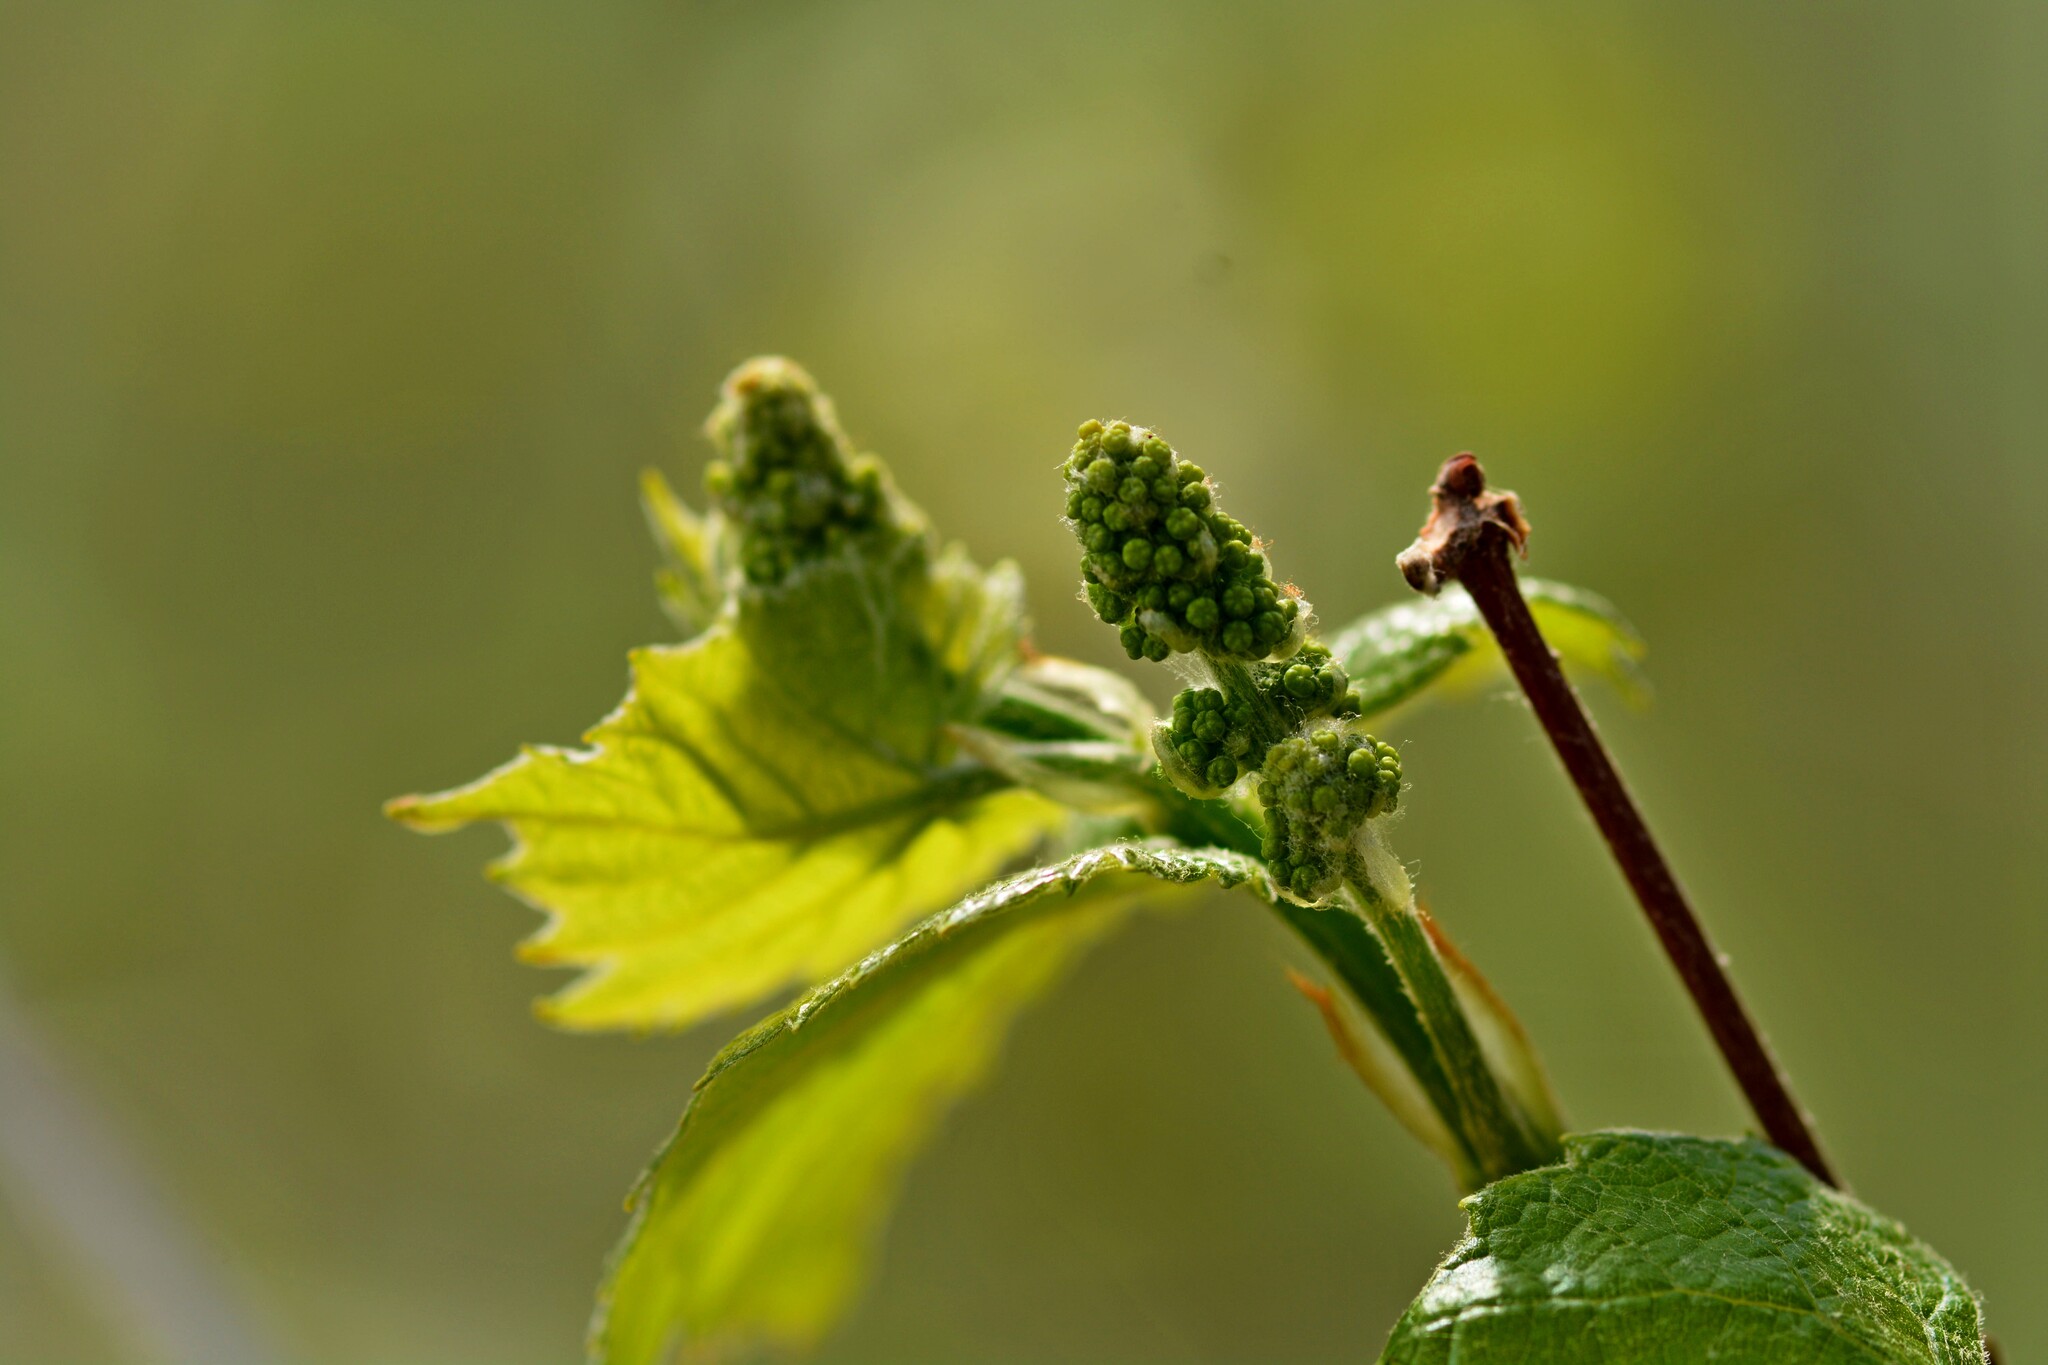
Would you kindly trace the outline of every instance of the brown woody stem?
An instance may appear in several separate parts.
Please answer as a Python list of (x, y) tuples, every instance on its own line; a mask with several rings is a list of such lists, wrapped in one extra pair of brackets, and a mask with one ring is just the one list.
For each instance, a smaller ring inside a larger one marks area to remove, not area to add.
[(1803, 1112), (1715, 951), (1521, 594), (1509, 552), (1523, 550), (1529, 529), (1513, 493), (1486, 491), (1483, 469), (1468, 453), (1446, 462), (1432, 491), (1434, 510), (1418, 541), (1397, 560), (1412, 586), (1433, 594), (1449, 578), (1462, 582), (1499, 644), (1518, 681), (1769, 1140), (1828, 1185), (1839, 1185)]

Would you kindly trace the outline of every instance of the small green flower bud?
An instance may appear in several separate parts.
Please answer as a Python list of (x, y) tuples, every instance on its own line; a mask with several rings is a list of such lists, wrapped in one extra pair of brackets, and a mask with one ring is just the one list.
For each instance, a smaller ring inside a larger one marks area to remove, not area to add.
[[(1116, 624), (1137, 626), (1170, 651), (1195, 651), (1252, 662), (1297, 652), (1305, 627), (1295, 628), (1296, 609), (1279, 607), (1280, 592), (1263, 557), (1250, 549), (1250, 532), (1220, 511), (1199, 467), (1186, 464), (1155, 434), (1118, 421), (1083, 433), (1065, 465), (1069, 505), (1085, 550), (1084, 578), (1136, 603), (1133, 615)], [(1162, 605), (1143, 591), (1154, 586), (1184, 588)], [(1092, 529), (1098, 526), (1114, 537), (1113, 542)]]
[[(706, 468), (705, 490), (732, 533), (730, 555), (748, 582), (763, 587), (778, 585), (802, 566), (857, 545), (866, 552), (880, 539), (900, 543), (922, 535), (910, 513), (889, 498), (885, 470), (873, 456), (857, 455), (837, 425), (831, 406), (805, 371), (786, 360), (769, 357), (746, 362), (729, 376), (706, 428), (720, 456)], [(1070, 492), (1069, 516), (1077, 510)]]
[(1123, 628), (1120, 632), (1120, 642), (1128, 657), (1134, 660), (1142, 656), (1145, 642), (1145, 633), (1137, 626), (1131, 625)]
[(1211, 785), (1218, 787), (1227, 787), (1237, 779), (1237, 766), (1234, 760), (1227, 756), (1218, 756), (1209, 763), (1206, 774)]
[(1298, 663), (1288, 666), (1281, 681), (1289, 694), (1299, 700), (1305, 700), (1315, 697), (1318, 693), (1320, 685), (1316, 673), (1304, 664)]
[(1121, 621), (1129, 612), (1130, 604), (1124, 597), (1098, 584), (1086, 584), (1086, 592), (1091, 605), (1105, 622), (1113, 624)]
[[(1258, 788), (1259, 801), (1265, 807), (1269, 840), (1277, 839), (1282, 849), (1277, 859), (1267, 856), (1277, 878), (1282, 863), (1288, 864), (1287, 885), (1298, 897), (1316, 898), (1332, 891), (1356, 835), (1367, 820), (1391, 812), (1399, 800), (1400, 778), (1395, 750), (1372, 737), (1339, 728), (1323, 727), (1280, 741), (1267, 756)], [(1307, 880), (1297, 880), (1305, 868)]]
[(1143, 651), (1146, 658), (1154, 662), (1163, 662), (1172, 652), (1171, 647), (1166, 640), (1158, 636), (1148, 636)]

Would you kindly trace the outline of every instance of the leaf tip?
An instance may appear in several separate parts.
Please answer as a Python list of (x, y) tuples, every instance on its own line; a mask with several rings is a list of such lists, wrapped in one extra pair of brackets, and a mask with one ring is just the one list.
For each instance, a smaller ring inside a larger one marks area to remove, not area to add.
[[(567, 1030), (578, 1027), (571, 1018), (569, 1010), (557, 995), (538, 996), (530, 1002), (530, 1011), (536, 1020), (550, 1027)], [(522, 944), (516, 951), (521, 961), (532, 962), (537, 960), (528, 955), (526, 946)]]
[(513, 949), (516, 960), (529, 965), (547, 966), (560, 965), (565, 961), (564, 957), (549, 944), (545, 929), (542, 932), (517, 943)]
[(451, 817), (437, 813), (442, 804), (441, 795), (409, 794), (387, 800), (380, 809), (384, 817), (415, 831), (425, 833), (443, 833), (459, 827), (468, 822), (462, 817)]

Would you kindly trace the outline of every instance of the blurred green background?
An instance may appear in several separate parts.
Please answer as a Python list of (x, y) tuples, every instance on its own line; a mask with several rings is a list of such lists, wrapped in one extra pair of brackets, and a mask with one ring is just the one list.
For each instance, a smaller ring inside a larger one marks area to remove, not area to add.
[[(1033, 4), (8, 3), (0, 15), (0, 960), (23, 1018), (153, 1179), (272, 1350), (305, 1361), (546, 1361), (571, 1357), (625, 1188), (731, 1023), (655, 1040), (550, 1034), (526, 1010), (551, 981), (510, 956), (533, 916), (477, 876), (497, 833), (422, 842), (378, 817), (383, 797), (471, 778), (527, 740), (569, 741), (618, 699), (628, 646), (663, 637), (633, 480), (650, 463), (692, 484), (706, 452), (694, 431), (729, 366), (764, 349), (799, 356), (950, 535), (1027, 567), (1043, 646), (1108, 662), (1116, 644), (1077, 603), (1053, 467), (1084, 415), (1150, 422), (1211, 468), (1331, 621), (1390, 600), (1437, 461), (1471, 447), (1531, 508), (1535, 570), (1607, 592), (1649, 635), (1658, 700), (1641, 716), (1595, 698), (1613, 745), (1857, 1191), (1943, 1249), (1983, 1290), (2012, 1361), (2048, 1356), (2047, 968), (2048, 666), (2048, 10), (2038, 5)], [(914, 1171), (873, 1292), (825, 1352), (830, 1361), (1363, 1361), (1461, 1226), (1446, 1180), (1342, 1069), (1280, 970), (1294, 949), (1252, 903), (1219, 899), (1126, 933), (1018, 1031), (1002, 1072)], [(1520, 703), (1499, 697), (1398, 720), (1413, 789), (1397, 840), (1429, 900), (1525, 1016), (1578, 1123), (1737, 1132), (1746, 1116)], [(140, 1354), (22, 1181), (0, 1182), (0, 1359), (125, 1360)]]

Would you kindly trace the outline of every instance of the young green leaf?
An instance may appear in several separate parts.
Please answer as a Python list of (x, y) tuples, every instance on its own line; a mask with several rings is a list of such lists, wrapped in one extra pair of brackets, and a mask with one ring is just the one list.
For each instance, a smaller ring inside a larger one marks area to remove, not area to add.
[(1897, 1224), (1812, 1178), (1793, 1159), (1762, 1143), (1628, 1132), (1567, 1136), (1565, 1163), (1504, 1179), (1465, 1200), (1471, 1228), (1394, 1330), (1381, 1365), (1575, 1365), (1588, 1360), (1674, 1365), (1710, 1360), (1733, 1365), (1979, 1365), (1985, 1359), (1978, 1302), (1955, 1270)]
[[(1363, 715), (1372, 717), (1408, 700), (1435, 684), (1448, 692), (1477, 687), (1505, 671), (1498, 647), (1464, 588), (1453, 585), (1436, 597), (1405, 602), (1370, 613), (1337, 632), (1330, 650), (1347, 668)], [(1646, 649), (1640, 636), (1609, 602), (1592, 593), (1555, 582), (1526, 578), (1520, 584), (1543, 631), (1566, 665), (1603, 678), (1628, 700), (1639, 703), (1648, 693), (1638, 665)]]
[(543, 1007), (550, 1019), (572, 1028), (681, 1026), (789, 985), (816, 982), (893, 936), (904, 924), (976, 887), (1065, 818), (1059, 807), (956, 755), (946, 727), (975, 715), (1015, 654), (1021, 612), (1013, 571), (983, 575), (957, 554), (915, 571), (852, 560), (819, 565), (771, 595), (750, 595), (691, 643), (636, 651), (627, 700), (586, 736), (587, 750), (535, 747), (470, 787), (392, 803), (392, 816), (429, 831), (486, 819), (505, 822), (517, 841), (493, 875), (552, 917), (521, 949), (528, 960), (593, 968)]
[(1015, 1012), (1045, 991), (1077, 953), (1118, 921), (1137, 895), (1158, 883), (1261, 883), (1265, 875), (1256, 860), (1214, 851), (1193, 852), (1162, 844), (1123, 844), (1097, 849), (1009, 879), (942, 912), (735, 1040), (708, 1067), (675, 1134), (649, 1167), (631, 1201), (633, 1215), (602, 1290), (590, 1340), (592, 1358), (610, 1365), (651, 1365), (686, 1343), (703, 1354), (758, 1345), (802, 1347), (827, 1329), (858, 1281), (901, 1171), (952, 1100), (983, 1076)]
[(989, 728), (1025, 741), (1084, 740), (1120, 741), (1141, 749), (1154, 716), (1151, 704), (1129, 679), (1104, 669), (1055, 656), (1036, 655), (1005, 677), (1000, 693), (980, 723)]
[(641, 482), (643, 512), (663, 561), (655, 575), (658, 599), (685, 638), (694, 636), (710, 626), (727, 597), (715, 564), (715, 539), (709, 520), (683, 502), (658, 470), (644, 470)]

